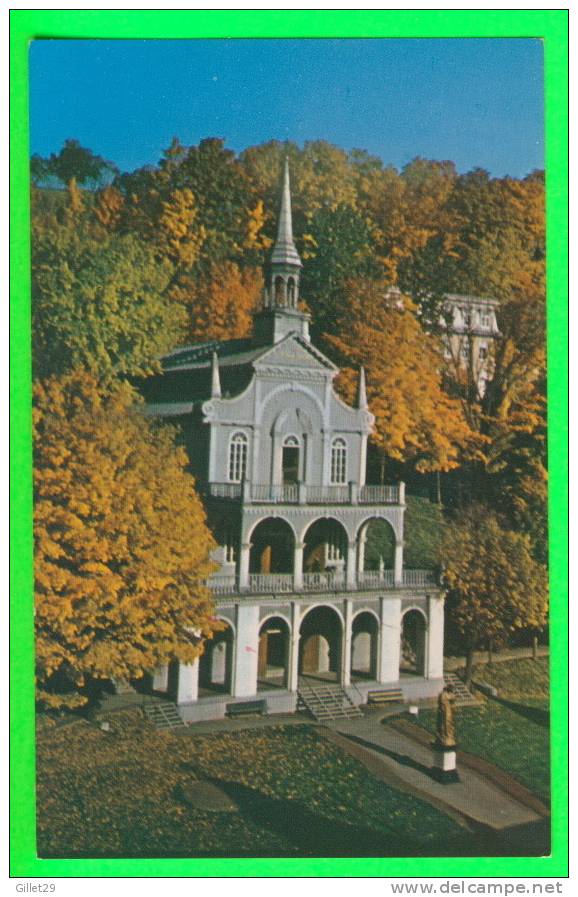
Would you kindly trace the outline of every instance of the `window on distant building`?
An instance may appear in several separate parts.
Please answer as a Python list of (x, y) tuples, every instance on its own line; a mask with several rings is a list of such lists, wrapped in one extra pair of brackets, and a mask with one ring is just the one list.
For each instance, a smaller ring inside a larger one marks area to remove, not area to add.
[(248, 441), (247, 436), (243, 433), (238, 432), (234, 434), (231, 439), (229, 453), (229, 472), (228, 470), (229, 481), (238, 483), (242, 481), (246, 474)]
[(461, 346), (461, 357), (465, 360), (469, 359), (470, 353), (470, 347), (468, 339), (463, 339)]
[(487, 358), (488, 354), (488, 349), (487, 345), (483, 344), (479, 347), (479, 350), (478, 355), (480, 360), (484, 360)]
[(345, 440), (341, 438), (337, 438), (332, 442), (331, 457), (331, 480), (332, 484), (345, 484), (347, 481), (347, 448)]
[(471, 311), (468, 309), (462, 309), (462, 313), (463, 321), (465, 326), (468, 327), (471, 325)]
[(486, 309), (481, 309), (479, 315), (480, 323), (482, 327), (486, 327), (486, 328), (490, 327), (491, 323), (491, 315), (490, 311)]

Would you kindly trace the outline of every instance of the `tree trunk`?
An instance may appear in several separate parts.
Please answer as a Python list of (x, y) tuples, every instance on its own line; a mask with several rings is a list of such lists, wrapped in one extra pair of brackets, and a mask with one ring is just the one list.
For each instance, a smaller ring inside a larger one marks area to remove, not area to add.
[(493, 639), (489, 637), (488, 644), (488, 665), (492, 667), (493, 661)]
[(474, 652), (475, 648), (473, 643), (468, 646), (466, 656), (465, 679), (465, 684), (468, 689), (470, 688), (472, 680), (474, 663)]
[(537, 662), (538, 656), (538, 636), (535, 634), (533, 634), (532, 639), (532, 659)]
[(386, 458), (385, 451), (382, 450), (380, 470), (380, 484), (383, 485), (385, 480), (385, 470)]
[(441, 476), (440, 471), (436, 471), (436, 502), (438, 505), (442, 505), (441, 488)]

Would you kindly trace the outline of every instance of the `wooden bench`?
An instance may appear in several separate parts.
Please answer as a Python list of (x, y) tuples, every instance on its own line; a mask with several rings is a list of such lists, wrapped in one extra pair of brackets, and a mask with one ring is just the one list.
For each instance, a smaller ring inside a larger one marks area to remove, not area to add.
[(250, 715), (265, 715), (267, 707), (265, 699), (238, 703), (227, 704), (225, 715), (227, 717), (232, 717)]
[(385, 689), (381, 690), (376, 690), (368, 692), (367, 697), (367, 702), (368, 706), (382, 706), (393, 703), (404, 703), (404, 699), (403, 692), (399, 689)]

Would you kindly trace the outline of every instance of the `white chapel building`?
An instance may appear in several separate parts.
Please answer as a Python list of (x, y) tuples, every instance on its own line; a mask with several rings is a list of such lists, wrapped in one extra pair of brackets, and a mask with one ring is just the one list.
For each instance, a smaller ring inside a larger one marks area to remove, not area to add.
[(366, 450), (374, 419), (367, 406), (364, 373), (361, 369), (355, 407), (345, 404), (332, 387), (338, 369), (310, 341), (308, 315), (299, 308), (301, 262), (293, 240), (289, 175), (286, 164), (276, 240), (266, 272), (266, 285), (251, 337), (182, 347), (163, 359), (164, 373), (146, 386), (147, 412), (179, 423), (199, 490), (204, 498), (209, 523), (219, 544), (215, 559), (220, 567), (210, 580), (218, 617), (227, 627), (205, 643), (203, 655), (192, 665), (176, 664), (156, 672), (152, 687), (173, 697), (185, 722), (220, 718), (250, 705), (267, 714), (296, 711), (318, 687), (352, 705), (365, 704), (372, 693), (401, 691), (407, 700), (436, 696), (443, 684), (444, 596), (434, 571), (405, 569), (403, 556), (405, 496), (404, 484), (374, 485), (366, 484)]

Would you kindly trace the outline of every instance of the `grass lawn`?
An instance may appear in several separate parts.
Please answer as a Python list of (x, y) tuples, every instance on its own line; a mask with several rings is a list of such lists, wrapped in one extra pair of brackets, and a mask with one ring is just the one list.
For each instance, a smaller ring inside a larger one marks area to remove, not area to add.
[[(457, 741), (463, 750), (487, 759), (508, 772), (544, 800), (548, 801), (550, 794), (548, 671), (548, 658), (540, 658), (536, 661), (528, 659), (501, 662), (491, 665), (479, 665), (474, 672), (474, 680), (489, 682), (499, 689), (499, 699), (486, 699), (479, 707), (459, 707), (456, 712)], [(435, 712), (420, 712), (419, 721), (428, 731), (435, 732)]]
[[(110, 715), (112, 731), (106, 734), (82, 719), (61, 727), (45, 722), (38, 730), (38, 851), (40, 856), (190, 856), (198, 855), (261, 856), (370, 856), (440, 855), (473, 852), (470, 835), (437, 809), (406, 794), (402, 794), (374, 779), (363, 767), (308, 726), (282, 726), (222, 734), (177, 736), (157, 731), (134, 710)], [(183, 799), (182, 788), (198, 778), (218, 784), (236, 803), (240, 811), (231, 813), (195, 810)]]

